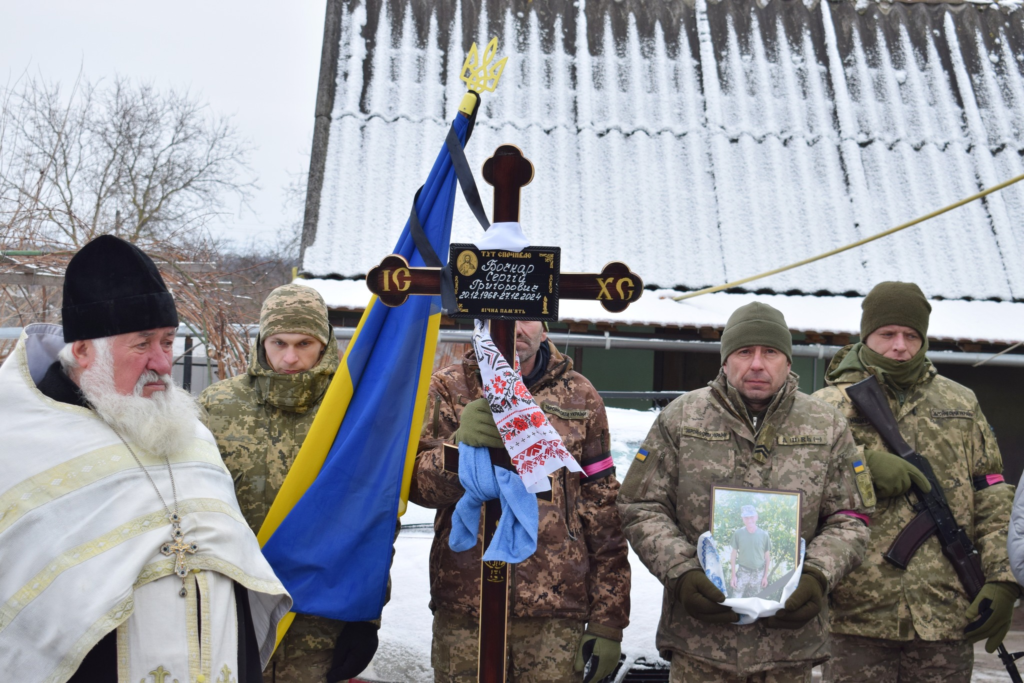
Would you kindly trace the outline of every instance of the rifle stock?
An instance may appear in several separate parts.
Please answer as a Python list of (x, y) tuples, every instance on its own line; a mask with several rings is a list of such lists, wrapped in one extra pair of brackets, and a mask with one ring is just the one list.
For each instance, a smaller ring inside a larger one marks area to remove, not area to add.
[[(934, 533), (938, 535), (943, 555), (950, 561), (970, 600), (974, 600), (984, 585), (985, 579), (979, 553), (964, 530), (955, 520), (943, 490), (928, 460), (909, 445), (900, 433), (898, 424), (882, 389), (874, 375), (846, 388), (846, 393), (857, 409), (873, 426), (891, 450), (915, 466), (925, 475), (933, 489), (926, 493), (913, 483), (911, 489), (919, 502), (914, 507), (921, 512), (899, 535), (883, 557), (893, 565), (905, 570), (917, 549)], [(1001, 643), (997, 652), (1014, 683), (1024, 683), (1014, 662), (1022, 653), (1010, 654)], [(922, 519), (926, 514), (931, 520)]]

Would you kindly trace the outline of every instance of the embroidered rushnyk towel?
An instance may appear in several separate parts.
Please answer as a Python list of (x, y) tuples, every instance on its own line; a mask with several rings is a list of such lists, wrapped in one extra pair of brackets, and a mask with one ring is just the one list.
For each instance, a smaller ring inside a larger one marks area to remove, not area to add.
[(570, 472), (582, 472), (582, 468), (567, 450), (556, 430), (552, 427), (526, 387), (519, 371), (519, 360), (516, 356), (514, 370), (498, 350), (487, 329), (485, 322), (477, 319), (473, 339), (474, 347), (479, 364), (484, 392), (512, 463), (530, 493), (550, 491), (549, 474), (565, 466)]

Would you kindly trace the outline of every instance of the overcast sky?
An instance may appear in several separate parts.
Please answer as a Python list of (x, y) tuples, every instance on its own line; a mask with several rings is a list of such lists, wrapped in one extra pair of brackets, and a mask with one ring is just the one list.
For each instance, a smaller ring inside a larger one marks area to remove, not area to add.
[(91, 80), (109, 79), (118, 74), (149, 82), (160, 88), (187, 88), (208, 103), (213, 112), (232, 116), (241, 134), (253, 143), (252, 165), (260, 186), (252, 203), (252, 210), (231, 217), (215, 230), (236, 240), (265, 239), (295, 217), (285, 213), (283, 189), (292, 173), (307, 173), (325, 12), (325, 0), (278, 1), (258, 0), (177, 1), (171, 4), (122, 0), (0, 0), (0, 84), (13, 84), (25, 74), (65, 83), (70, 87), (80, 70)]

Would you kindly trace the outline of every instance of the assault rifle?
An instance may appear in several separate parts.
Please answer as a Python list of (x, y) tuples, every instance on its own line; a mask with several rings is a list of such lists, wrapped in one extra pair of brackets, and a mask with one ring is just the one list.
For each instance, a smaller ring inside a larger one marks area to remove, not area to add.
[[(965, 531), (955, 520), (943, 490), (936, 477), (929, 461), (908, 444), (900, 434), (898, 424), (881, 387), (873, 375), (846, 388), (846, 394), (861, 414), (869, 421), (892, 451), (919, 469), (931, 483), (931, 492), (925, 493), (915, 484), (911, 485), (918, 502), (914, 507), (919, 513), (900, 533), (884, 555), (885, 560), (905, 571), (914, 554), (927, 539), (936, 533), (943, 553), (951, 563), (970, 600), (975, 599), (985, 582), (980, 555)], [(1015, 663), (1024, 653), (1009, 653), (1001, 643), (997, 651), (1013, 683), (1024, 683)], [(979, 624), (985, 622), (992, 612), (990, 603), (982, 600)]]

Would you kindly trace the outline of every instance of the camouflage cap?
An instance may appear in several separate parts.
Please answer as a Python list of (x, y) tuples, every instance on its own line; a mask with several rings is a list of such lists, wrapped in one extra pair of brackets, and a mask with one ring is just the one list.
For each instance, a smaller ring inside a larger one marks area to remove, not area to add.
[(753, 505), (742, 505), (740, 513), (741, 517), (757, 517), (757, 511)]
[(260, 318), (260, 339), (264, 340), (275, 334), (285, 333), (310, 335), (326, 345), (330, 336), (330, 330), (327, 307), (322, 297), (316, 290), (304, 285), (292, 283), (274, 289), (263, 303)]

